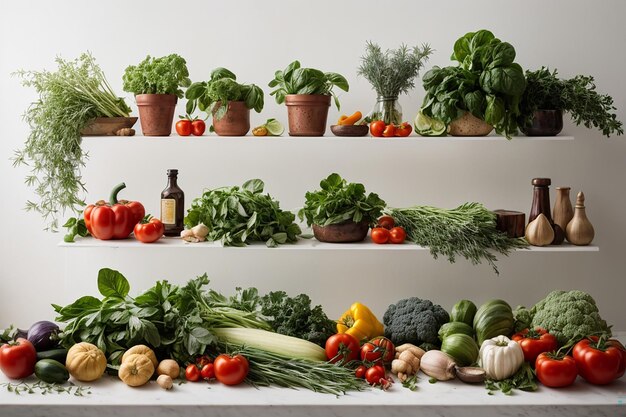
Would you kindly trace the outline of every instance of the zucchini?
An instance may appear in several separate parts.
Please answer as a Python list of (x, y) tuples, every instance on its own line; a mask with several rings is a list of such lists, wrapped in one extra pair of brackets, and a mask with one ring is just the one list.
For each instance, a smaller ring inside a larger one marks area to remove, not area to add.
[(450, 315), (450, 322), (461, 322), (465, 323), (470, 326), (472, 326), (474, 317), (477, 311), (477, 307), (472, 301), (468, 300), (461, 300), (453, 306)]
[(57, 348), (59, 349), (54, 349), (45, 351), (37, 352), (37, 360), (48, 359), (52, 359), (57, 361), (61, 363), (65, 363), (67, 355), (67, 349), (61, 348)]
[(473, 326), (476, 333), (476, 337), (479, 345), (482, 345), (483, 341), (500, 335), (509, 336), (512, 332), (514, 328), (514, 318), (512, 310), (509, 304), (502, 300), (496, 299), (483, 304), (478, 310), (474, 318)]
[(49, 383), (54, 383), (61, 384), (65, 382), (69, 379), (69, 373), (66, 367), (61, 363), (53, 359), (43, 359), (36, 362), (34, 372), (37, 378), (44, 382)]
[(445, 323), (439, 330), (438, 335), (440, 340), (443, 341), (447, 337), (453, 334), (465, 334), (472, 337), (474, 336), (474, 330), (471, 326), (467, 324), (462, 322), (455, 321), (453, 322)]
[(461, 333), (453, 334), (445, 338), (442, 343), (441, 351), (451, 356), (459, 366), (468, 366), (474, 364), (478, 358), (479, 352), (478, 346), (472, 337)]

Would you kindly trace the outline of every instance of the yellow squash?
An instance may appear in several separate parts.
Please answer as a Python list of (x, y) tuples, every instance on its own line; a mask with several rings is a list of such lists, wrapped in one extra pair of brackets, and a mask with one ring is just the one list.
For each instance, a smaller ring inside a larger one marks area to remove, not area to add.
[(87, 382), (95, 381), (101, 377), (105, 371), (107, 362), (104, 353), (94, 345), (86, 342), (82, 342), (72, 346), (68, 352), (66, 360), (66, 367), (71, 375), (76, 379), (80, 381)]
[(136, 387), (144, 385), (149, 381), (155, 370), (153, 363), (149, 357), (144, 354), (130, 354), (120, 366), (118, 375), (121, 380), (129, 386)]
[(337, 333), (346, 333), (351, 335), (360, 341), (369, 340), (375, 337), (384, 335), (384, 329), (383, 325), (375, 316), (368, 307), (358, 302), (356, 302), (342, 315), (337, 324)]

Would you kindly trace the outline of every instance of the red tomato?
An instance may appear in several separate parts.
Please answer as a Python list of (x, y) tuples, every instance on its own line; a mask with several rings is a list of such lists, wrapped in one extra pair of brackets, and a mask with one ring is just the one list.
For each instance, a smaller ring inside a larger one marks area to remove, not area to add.
[(26, 339), (18, 337), (17, 341), (0, 346), (0, 369), (8, 378), (15, 379), (23, 379), (33, 374), (36, 361), (36, 351), (32, 343)]
[(622, 343), (615, 339), (610, 339), (607, 341), (607, 345), (616, 347), (620, 350), (622, 354), (622, 358), (621, 362), (616, 379), (621, 377), (625, 374), (626, 368), (626, 349)]
[(183, 120), (179, 120), (176, 124), (176, 132), (181, 136), (189, 136), (192, 132), (192, 124), (191, 120), (187, 119), (181, 119)]
[(158, 219), (152, 216), (148, 221), (143, 221), (135, 225), (134, 230), (134, 235), (136, 239), (144, 243), (150, 243), (154, 242), (158, 240), (163, 236), (164, 232), (164, 226), (162, 222)]
[(206, 129), (206, 125), (204, 121), (200, 119), (196, 119), (191, 122), (191, 133), (195, 136), (202, 136)]
[(355, 369), (355, 377), (361, 379), (363, 379), (368, 368), (362, 364)]
[(352, 335), (344, 333), (338, 333), (328, 338), (325, 345), (325, 350), (327, 358), (331, 363), (341, 362), (342, 364), (350, 362), (358, 358), (360, 349), (358, 340)]
[(538, 355), (535, 364), (535, 369), (537, 377), (542, 384), (546, 386), (555, 388), (568, 386), (573, 384), (578, 374), (575, 359), (568, 355), (561, 358), (554, 356), (546, 351)]
[(215, 377), (222, 383), (226, 385), (237, 385), (244, 381), (249, 371), (249, 365), (247, 359), (240, 355), (237, 355), (233, 357), (225, 354), (221, 354), (215, 359), (213, 364), (214, 366)]
[(201, 371), (201, 375), (202, 379), (207, 380), (211, 380), (215, 378), (214, 365), (213, 363), (207, 363), (202, 367)]
[(392, 229), (395, 225), (395, 220), (390, 216), (386, 215), (381, 217), (378, 220), (377, 226), (380, 227), (387, 229)]
[(369, 342), (365, 342), (361, 347), (360, 352), (360, 357), (362, 361), (377, 364), (382, 364), (382, 357), (384, 353), (384, 349), (382, 349)]
[(385, 369), (381, 366), (373, 366), (367, 370), (365, 374), (365, 378), (368, 383), (372, 385), (380, 384), (382, 379), (383, 381), (385, 377)]
[(197, 365), (193, 364), (189, 364), (191, 365), (188, 365), (185, 371), (185, 376), (186, 380), (192, 382), (196, 382), (200, 381), (201, 377), (201, 372)]
[(388, 242), (389, 238), (389, 230), (386, 229), (381, 227), (377, 227), (372, 229), (371, 233), (371, 237), (373, 242), (379, 244), (384, 244)]
[(382, 135), (384, 137), (391, 137), (395, 136), (396, 133), (396, 129), (395, 125), (391, 124), (387, 125), (386, 125)]
[(399, 226), (396, 226), (389, 231), (389, 241), (394, 244), (401, 244), (405, 242), (406, 238), (406, 234), (405, 229)]
[(533, 330), (526, 329), (513, 335), (512, 340), (516, 341), (519, 344), (523, 351), (525, 361), (534, 364), (540, 353), (555, 351), (558, 347), (558, 342), (555, 336), (549, 333), (544, 329), (539, 327)]
[(596, 385), (604, 385), (609, 383), (616, 379), (619, 373), (622, 359), (622, 353), (619, 348), (613, 345), (608, 345), (604, 343), (599, 343), (595, 337), (584, 339), (577, 343), (573, 349), (573, 355), (580, 375), (589, 382)]
[(212, 358), (207, 355), (203, 355), (196, 357), (195, 362), (196, 364), (200, 369), (204, 367), (205, 365), (213, 362)]
[(375, 346), (383, 352), (382, 357), (384, 364), (390, 364), (395, 357), (395, 346), (392, 341), (387, 338), (382, 336), (378, 336), (368, 342)]
[(404, 122), (400, 125), (396, 127), (395, 136), (402, 137), (406, 137), (410, 135), (412, 131), (412, 127), (408, 122)]
[(378, 137), (382, 137), (386, 126), (384, 121), (378, 120), (370, 123), (370, 132), (372, 136)]

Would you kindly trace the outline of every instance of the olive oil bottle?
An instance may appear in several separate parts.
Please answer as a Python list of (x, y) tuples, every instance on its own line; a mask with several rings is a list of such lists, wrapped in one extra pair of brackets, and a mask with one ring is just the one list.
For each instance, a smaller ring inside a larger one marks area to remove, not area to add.
[(168, 179), (167, 187), (161, 193), (160, 217), (165, 229), (164, 236), (179, 236), (184, 227), (184, 192), (179, 187), (177, 181), (178, 173), (178, 169), (168, 169), (167, 173)]

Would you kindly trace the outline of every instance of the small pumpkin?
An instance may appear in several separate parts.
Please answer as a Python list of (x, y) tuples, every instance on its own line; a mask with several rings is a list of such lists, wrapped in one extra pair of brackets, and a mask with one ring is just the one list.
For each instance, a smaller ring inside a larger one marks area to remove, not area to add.
[(133, 354), (142, 354), (147, 356), (151, 361), (153, 365), (154, 369), (157, 369), (158, 361), (154, 352), (152, 349), (145, 345), (135, 345), (129, 349), (123, 354), (122, 358), (121, 363), (125, 362), (126, 358)]
[(484, 369), (488, 378), (498, 381), (508, 378), (515, 374), (520, 368), (524, 361), (524, 354), (522, 349), (518, 343), (505, 336), (500, 335), (491, 339), (487, 339), (482, 343), (479, 354), (481, 367)]
[(151, 360), (147, 355), (141, 354), (131, 354), (126, 356), (119, 369), (118, 375), (121, 380), (129, 386), (134, 387), (145, 385), (150, 379), (154, 373), (155, 368)]
[(107, 362), (104, 353), (96, 346), (90, 343), (82, 342), (71, 347), (68, 352), (65, 365), (71, 375), (76, 379), (83, 382), (90, 382), (99, 379), (105, 371)]

